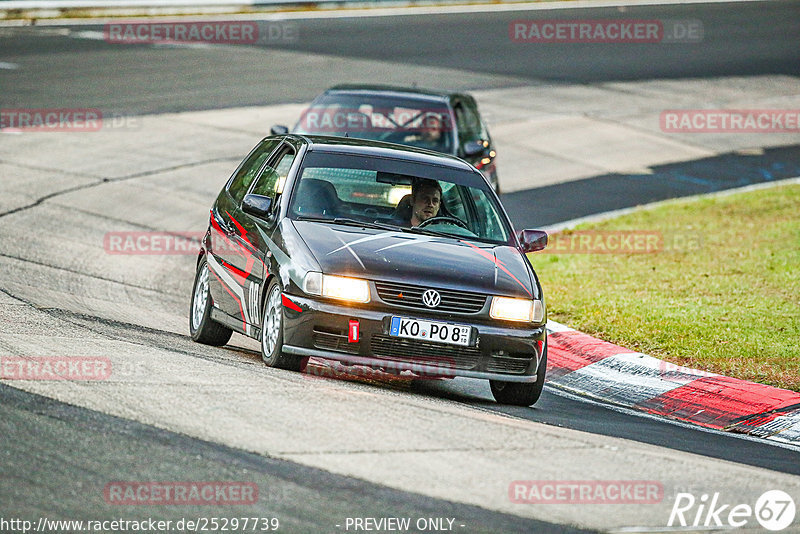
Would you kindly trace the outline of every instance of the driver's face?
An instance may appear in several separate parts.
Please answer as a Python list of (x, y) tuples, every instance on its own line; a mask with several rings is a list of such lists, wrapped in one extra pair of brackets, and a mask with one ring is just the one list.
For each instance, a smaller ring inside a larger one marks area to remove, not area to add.
[(413, 199), (413, 212), (412, 221), (415, 226), (426, 220), (436, 216), (439, 211), (441, 199), (438, 189), (432, 188), (423, 188), (417, 192), (417, 194)]
[(435, 116), (430, 116), (425, 122), (425, 128), (423, 128), (422, 137), (424, 141), (431, 142), (437, 142), (441, 137), (441, 123), (439, 118)]

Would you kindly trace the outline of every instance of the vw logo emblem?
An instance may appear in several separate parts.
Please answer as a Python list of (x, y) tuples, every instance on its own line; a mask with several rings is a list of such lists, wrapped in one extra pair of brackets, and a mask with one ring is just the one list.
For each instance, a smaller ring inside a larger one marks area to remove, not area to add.
[(430, 308), (434, 308), (438, 306), (441, 301), (441, 297), (439, 293), (435, 290), (429, 289), (424, 292), (422, 296), (422, 300), (425, 305)]

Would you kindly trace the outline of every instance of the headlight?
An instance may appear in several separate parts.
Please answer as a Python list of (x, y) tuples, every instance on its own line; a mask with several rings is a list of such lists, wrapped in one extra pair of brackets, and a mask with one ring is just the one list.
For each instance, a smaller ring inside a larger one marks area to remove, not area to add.
[(309, 294), (350, 301), (364, 303), (369, 302), (370, 296), (368, 283), (364, 280), (337, 276), (327, 275), (317, 272), (309, 272), (305, 277), (303, 284), (303, 291)]
[(365, 303), (370, 300), (369, 286), (365, 280), (326, 275), (323, 274), (322, 281), (322, 296), (351, 301)]
[(492, 300), (490, 311), (491, 318), (522, 322), (542, 322), (544, 318), (544, 307), (541, 300), (521, 299), (495, 296)]

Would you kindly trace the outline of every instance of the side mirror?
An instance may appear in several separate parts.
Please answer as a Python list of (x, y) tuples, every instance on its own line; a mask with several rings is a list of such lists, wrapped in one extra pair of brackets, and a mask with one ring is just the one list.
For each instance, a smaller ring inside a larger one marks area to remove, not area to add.
[(289, 130), (287, 126), (283, 125), (273, 125), (270, 130), (271, 135), (281, 135), (288, 134)]
[(244, 197), (242, 205), (242, 209), (244, 212), (259, 218), (268, 219), (273, 200), (271, 197), (254, 194), (249, 194)]
[(524, 253), (539, 251), (544, 249), (548, 242), (548, 236), (546, 232), (539, 230), (526, 229), (519, 232), (518, 237), (520, 244), (521, 251)]
[(465, 144), (463, 149), (466, 157), (472, 157), (482, 153), (485, 149), (484, 145), (482, 141), (470, 141)]

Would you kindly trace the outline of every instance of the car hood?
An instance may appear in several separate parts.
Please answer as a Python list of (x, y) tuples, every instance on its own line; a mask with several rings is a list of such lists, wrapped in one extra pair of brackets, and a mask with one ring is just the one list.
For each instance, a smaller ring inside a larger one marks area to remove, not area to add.
[(517, 249), (509, 246), (495, 246), (453, 238), (402, 232), (396, 232), (310, 221), (293, 221), (295, 227), (325, 273), (345, 275), (370, 279), (511, 296), (539, 296), (532, 281), (527, 260)]

